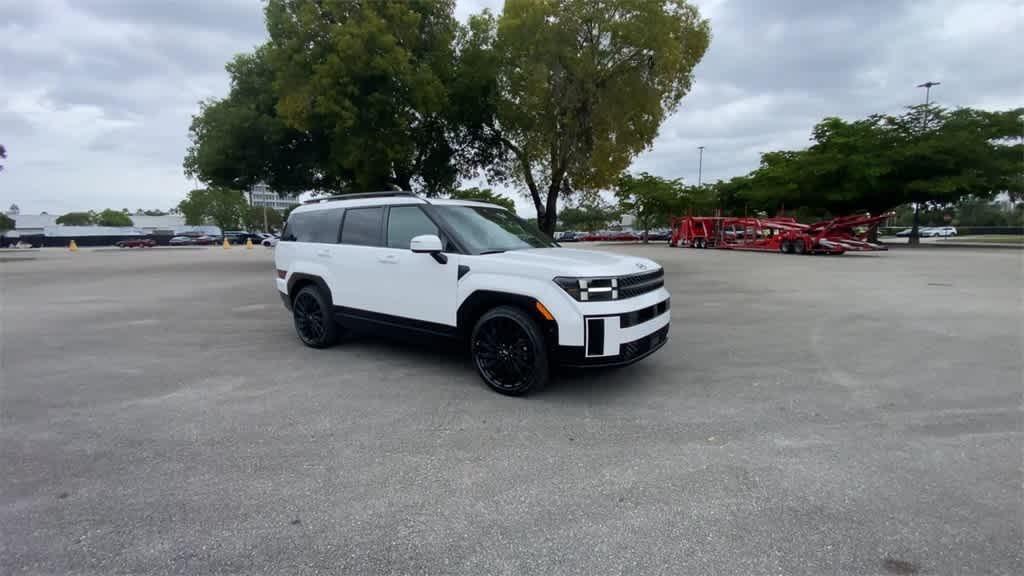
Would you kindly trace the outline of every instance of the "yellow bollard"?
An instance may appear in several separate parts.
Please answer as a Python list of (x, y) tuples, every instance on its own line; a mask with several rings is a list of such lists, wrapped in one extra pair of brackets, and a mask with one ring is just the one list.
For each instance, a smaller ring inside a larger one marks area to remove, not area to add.
[(245, 245), (246, 249), (250, 250), (253, 249), (253, 244), (251, 238), (247, 238), (246, 243)]
[(74, 239), (73, 238), (70, 242), (68, 247), (69, 251), (73, 252), (77, 252), (78, 248), (76, 243)]
[(226, 250), (231, 248), (230, 244), (227, 238), (224, 238), (223, 243), (223, 248)]

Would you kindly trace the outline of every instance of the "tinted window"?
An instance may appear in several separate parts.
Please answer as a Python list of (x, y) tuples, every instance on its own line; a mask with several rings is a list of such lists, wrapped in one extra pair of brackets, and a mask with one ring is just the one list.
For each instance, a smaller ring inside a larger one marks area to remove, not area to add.
[(341, 217), (344, 211), (343, 209), (330, 209), (309, 212), (291, 213), (281, 240), (288, 241), (319, 243), (337, 243)]
[(382, 246), (381, 227), (383, 212), (383, 207), (348, 209), (346, 213), (342, 230), (341, 243), (346, 244), (373, 246)]
[(389, 212), (387, 238), (387, 247), (406, 249), (410, 247), (411, 238), (421, 235), (438, 235), (438, 229), (420, 208), (413, 206), (392, 207)]
[(464, 247), (474, 254), (500, 252), (511, 250), (557, 246), (552, 240), (530, 224), (504, 209), (472, 206), (442, 205), (436, 207), (436, 213), (449, 225)]

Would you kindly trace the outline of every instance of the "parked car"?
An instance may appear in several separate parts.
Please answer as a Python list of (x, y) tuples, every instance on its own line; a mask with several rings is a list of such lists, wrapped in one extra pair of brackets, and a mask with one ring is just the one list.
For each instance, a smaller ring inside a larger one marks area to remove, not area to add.
[(173, 236), (168, 242), (169, 245), (173, 246), (177, 246), (192, 245), (196, 243), (193, 238), (189, 236)]
[(299, 340), (314, 349), (334, 345), (342, 333), (358, 327), (388, 331), (401, 330), (430, 336), (428, 347), (440, 336), (466, 342), (475, 367), (484, 382), (499, 394), (520, 395), (542, 387), (549, 378), (551, 365), (602, 366), (631, 364), (657, 351), (667, 342), (670, 321), (669, 300), (662, 267), (649, 259), (615, 253), (563, 248), (503, 207), (452, 199), (423, 199), (406, 191), (347, 195), (298, 206), (292, 211), (275, 252), (276, 285), (285, 307), (289, 309)]
[(193, 244), (198, 245), (213, 245), (221, 243), (222, 239), (221, 237), (217, 237), (206, 235), (205, 234), (193, 237), (192, 236)]
[(912, 232), (912, 228), (907, 228), (896, 233), (897, 238), (898, 237), (908, 237), (910, 236)]
[(633, 231), (616, 231), (611, 233), (608, 239), (614, 241), (635, 241), (640, 240), (640, 234)]
[(931, 227), (929, 237), (951, 237), (957, 235), (957, 229), (952, 226), (945, 226), (932, 228)]
[(559, 232), (555, 232), (554, 239), (559, 242), (574, 242), (578, 241), (582, 235), (580, 233), (573, 231), (563, 231)]
[(115, 246), (122, 248), (153, 247), (157, 245), (155, 240), (151, 238), (135, 238), (131, 239), (127, 239), (116, 242)]
[[(670, 230), (664, 229), (655, 229), (647, 232), (646, 239), (649, 241), (668, 241), (671, 236)], [(641, 238), (643, 237), (641, 234)]]

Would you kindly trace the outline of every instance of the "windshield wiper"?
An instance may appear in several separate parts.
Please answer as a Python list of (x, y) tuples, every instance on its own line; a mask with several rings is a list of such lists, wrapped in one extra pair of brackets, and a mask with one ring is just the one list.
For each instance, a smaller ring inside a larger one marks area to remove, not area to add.
[(498, 249), (494, 250), (490, 250), (479, 252), (478, 255), (483, 255), (492, 254), (503, 253), (507, 251), (508, 250), (501, 249)]

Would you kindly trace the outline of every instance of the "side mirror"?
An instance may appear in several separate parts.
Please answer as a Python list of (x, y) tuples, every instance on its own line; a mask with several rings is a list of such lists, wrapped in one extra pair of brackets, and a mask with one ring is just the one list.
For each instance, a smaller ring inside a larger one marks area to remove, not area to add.
[(410, 244), (411, 251), (415, 253), (433, 253), (442, 251), (442, 244), (440, 238), (435, 235), (421, 235), (412, 238)]
[(447, 257), (442, 252), (443, 247), (440, 238), (435, 235), (421, 235), (412, 238), (410, 244), (410, 250), (415, 253), (429, 253), (438, 263), (445, 264), (447, 261)]

